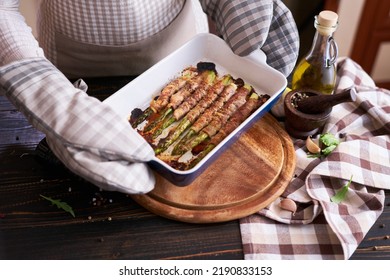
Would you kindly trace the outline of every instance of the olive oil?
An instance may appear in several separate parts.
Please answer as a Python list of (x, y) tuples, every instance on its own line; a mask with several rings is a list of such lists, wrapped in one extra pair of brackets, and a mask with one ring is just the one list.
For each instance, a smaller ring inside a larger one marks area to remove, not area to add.
[(303, 89), (308, 89), (318, 91), (324, 94), (331, 94), (333, 93), (336, 81), (336, 63), (338, 52), (337, 44), (336, 43), (332, 36), (337, 27), (338, 21), (338, 17), (336, 13), (329, 11), (322, 11), (317, 18), (316, 15), (314, 25), (316, 29), (316, 32), (310, 52), (297, 64), (292, 77), (292, 90)]
[(314, 60), (311, 64), (308, 60), (304, 59), (298, 65), (293, 75), (292, 82), (292, 88), (295, 89), (303, 89), (303, 88), (315, 90), (320, 92), (324, 94), (332, 94), (334, 89), (336, 78), (336, 70), (334, 66), (328, 67), (324, 66), (320, 63), (315, 62)]

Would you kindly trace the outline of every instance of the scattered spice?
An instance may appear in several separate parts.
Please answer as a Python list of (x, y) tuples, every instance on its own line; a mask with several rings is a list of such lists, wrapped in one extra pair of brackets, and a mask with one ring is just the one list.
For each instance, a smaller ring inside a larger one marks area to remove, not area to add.
[(108, 199), (104, 197), (101, 193), (97, 192), (94, 195), (94, 196), (91, 201), (91, 204), (94, 206), (103, 206), (107, 204), (108, 203), (112, 203), (112, 199)]

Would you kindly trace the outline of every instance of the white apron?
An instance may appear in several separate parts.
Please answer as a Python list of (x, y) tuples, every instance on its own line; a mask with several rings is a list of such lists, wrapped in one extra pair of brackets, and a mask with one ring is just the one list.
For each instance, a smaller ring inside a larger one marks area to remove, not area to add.
[(178, 16), (164, 29), (158, 33), (146, 39), (131, 44), (118, 46), (108, 46), (91, 44), (78, 42), (71, 38), (57, 32), (55, 34), (57, 58), (56, 65), (68, 78), (89, 77), (110, 76), (127, 75), (138, 75), (178, 48), (197, 34), (203, 32), (208, 32), (207, 18), (201, 9), (199, 1), (187, 0)]

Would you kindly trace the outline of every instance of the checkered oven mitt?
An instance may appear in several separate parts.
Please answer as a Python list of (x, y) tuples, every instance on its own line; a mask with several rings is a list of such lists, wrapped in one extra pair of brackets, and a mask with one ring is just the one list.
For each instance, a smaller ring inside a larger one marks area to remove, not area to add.
[(7, 96), (35, 127), (46, 134), (47, 142), (54, 153), (70, 170), (105, 190), (113, 190), (128, 193), (144, 193), (153, 189), (155, 182), (154, 176), (146, 164), (154, 155), (153, 150), (136, 131), (132, 129), (128, 122), (116, 113), (112, 108), (96, 99), (87, 95), (84, 91), (75, 87), (49, 62), (45, 58), (23, 59), (0, 68), (0, 83)]
[[(325, 158), (308, 158), (304, 140), (294, 140), (297, 164), (294, 177), (282, 196), (266, 208), (254, 215), (245, 218), (240, 221), (245, 258), (251, 259), (349, 259), (383, 210), (384, 204), (384, 189), (390, 189), (390, 91), (375, 87), (373, 80), (351, 59), (343, 58), (338, 61), (338, 83), (336, 93), (353, 86), (357, 89), (357, 101), (336, 105), (333, 109), (329, 120), (321, 133), (329, 132), (340, 138), (341, 143)], [(281, 209), (280, 200), (288, 197), (297, 203), (298, 208), (295, 214)], [(353, 178), (348, 188), (345, 199), (339, 203), (332, 202), (330, 198)]]
[(298, 56), (299, 46), (299, 36), (296, 24), (290, 11), (281, 0), (277, 0), (201, 0), (202, 7), (210, 17), (214, 20), (217, 30), (235, 53), (241, 56), (246, 56), (254, 52), (259, 48), (266, 54), (267, 64), (281, 72), (286, 76), (290, 74), (294, 67)]

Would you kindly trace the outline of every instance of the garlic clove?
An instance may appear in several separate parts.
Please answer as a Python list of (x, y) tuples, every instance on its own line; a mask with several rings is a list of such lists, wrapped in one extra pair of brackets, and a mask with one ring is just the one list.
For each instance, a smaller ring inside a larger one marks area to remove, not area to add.
[(296, 212), (297, 208), (296, 202), (291, 199), (286, 198), (286, 199), (281, 200), (279, 206), (284, 210), (286, 210), (292, 212), (294, 214)]
[(321, 151), (320, 147), (316, 144), (310, 136), (308, 136), (306, 140), (306, 147), (309, 152), (315, 154), (320, 153)]

